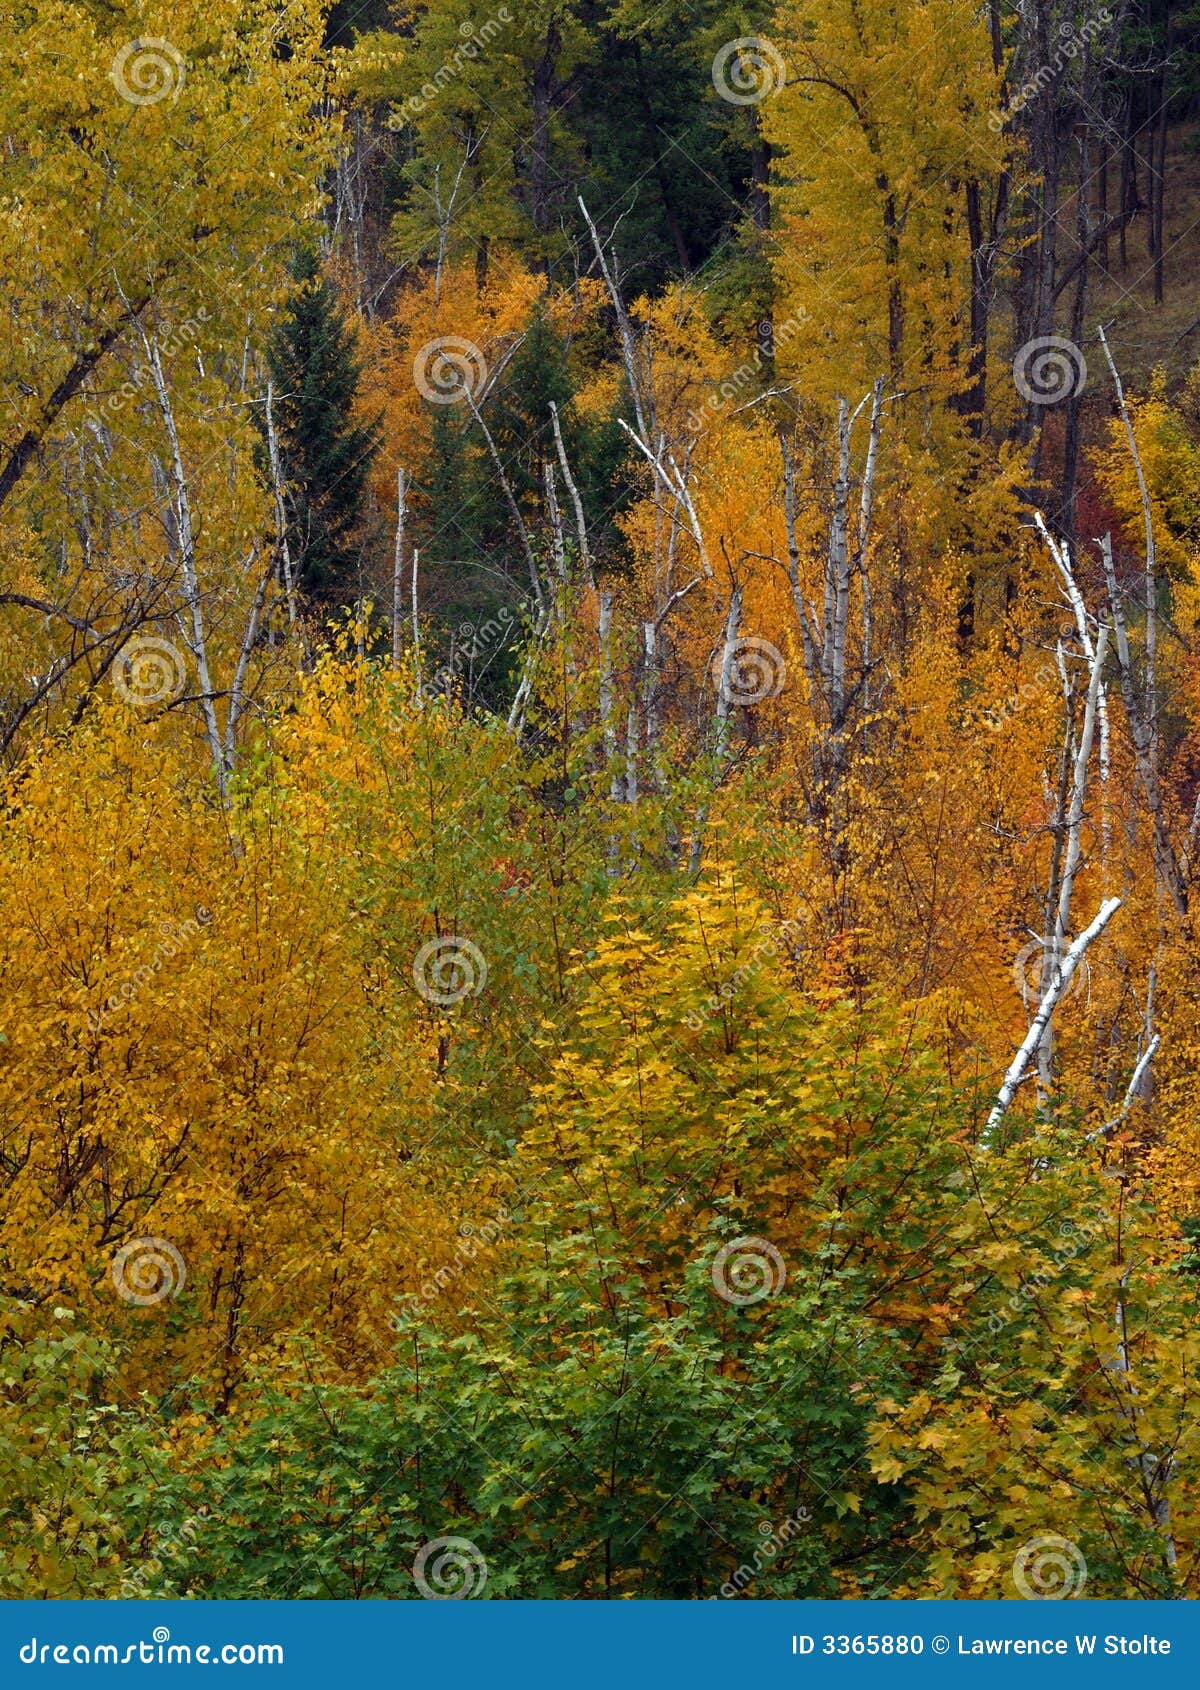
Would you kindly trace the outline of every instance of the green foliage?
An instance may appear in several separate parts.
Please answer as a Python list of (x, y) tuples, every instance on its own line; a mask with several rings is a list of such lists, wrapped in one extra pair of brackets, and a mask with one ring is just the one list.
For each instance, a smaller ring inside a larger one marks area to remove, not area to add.
[(117, 1355), (108, 1344), (75, 1331), (69, 1310), (55, 1309), (56, 1331), (23, 1335), (29, 1313), (17, 1306), (8, 1309), (6, 1331), (0, 1341), (0, 1598), (90, 1598), (122, 1595), (149, 1517), (150, 1498), (167, 1471), (161, 1436), (145, 1403), (114, 1400)]
[(289, 518), (289, 543), (299, 585), (309, 599), (330, 606), (353, 599), (358, 594), (357, 551), (353, 543), (372, 460), (379, 444), (375, 426), (355, 418), (355, 402), (361, 370), (354, 353), (354, 340), (315, 254), (302, 248), (294, 265), (295, 286), (270, 342), (269, 359), (275, 390), (274, 411)]
[(864, 1458), (867, 1412), (855, 1377), (871, 1363), (872, 1346), (828, 1319), (801, 1290), (760, 1319), (733, 1314), (713, 1295), (705, 1264), (697, 1265), (670, 1316), (653, 1313), (633, 1283), (612, 1298), (575, 1247), (552, 1248), (543, 1265), (507, 1280), (495, 1305), (471, 1311), (473, 1331), (457, 1337), (417, 1328), (402, 1338), (398, 1363), (366, 1393), (312, 1385), (269, 1411), (248, 1436), (222, 1440), (212, 1469), (174, 1507), (201, 1508), (185, 1592), (195, 1596), (420, 1597), (412, 1566), (421, 1545), (438, 1536), (466, 1537), (486, 1557), (488, 1597), (713, 1597), (748, 1567), (754, 1596), (833, 1595), (832, 1561), (867, 1556), (887, 1513), (884, 1497), (870, 1526), (847, 1505), (847, 1473)]
[[(528, 582), (528, 570), (517, 525), (479, 427), (448, 407), (429, 405), (431, 452), (420, 489), (422, 502), (413, 519), (421, 554), (422, 608), (428, 619), (429, 671), (449, 670), (469, 703), (505, 712), (516, 684), (518, 617)], [(627, 571), (629, 548), (617, 522), (633, 500), (636, 484), (630, 444), (617, 422), (618, 407), (609, 415), (581, 417), (573, 404), (579, 360), (540, 297), (488, 400), (487, 425), (526, 530), (534, 535), (543, 574), (552, 578), (556, 569), (542, 537), (548, 528), (547, 469), (553, 470), (566, 547), (572, 559), (577, 551), (575, 520), (562, 479), (550, 418), (550, 403), (558, 407), (565, 450), (587, 516), (594, 566), (606, 575)], [(469, 652), (480, 647), (478, 665)]]
[[(1085, 607), (1024, 680), (1063, 573), (1017, 535), (1017, 503), (1061, 454), (1072, 486), (1104, 404), (1097, 365), (1064, 411), (1025, 402), (1000, 319), (1089, 339), (1089, 267), (1130, 231), (1143, 177), (1195, 84), (1195, 14), (1155, 0), (1124, 15), (1120, 62), (1075, 6), (989, 14), (945, 0), (770, 7), (703, 0), (532, 0), (468, 20), (450, 0), (297, 1), (284, 37), (266, 0), (179, 0), (168, 41), (140, 42), (142, 0), (63, 9), (33, 0), (15, 21), (0, 104), (13, 187), (0, 210), (13, 417), (0, 475), (5, 537), (2, 745), (11, 765), (0, 873), (6, 947), (0, 1077), (0, 1597), (414, 1598), (439, 1593), (430, 1545), (465, 1544), (467, 1593), (527, 1599), (1019, 1596), (1023, 1552), (1060, 1533), (1098, 1596), (1173, 1597), (1197, 1590), (1200, 1140), (1195, 1132), (1194, 539), (1200, 517), (1200, 381), (1133, 394), (1092, 461), (1118, 546), (1107, 584), (1085, 544), (1068, 545)], [(982, 1127), (1036, 995), (1016, 937), (1057, 904), (1064, 934), (1114, 885), (1124, 905), (1056, 1013), (1002, 1126)], [(1088, 747), (1081, 682), (1128, 586), (1101, 737)], [(1125, 110), (1119, 234), (1092, 173), (1118, 97)], [(127, 1272), (138, 1245), (165, 1249), (178, 1274), (141, 1295)], [(478, 379), (434, 394), (425, 378), (449, 346)], [(279, 494), (302, 601), (283, 589), (271, 492)], [(737, 48), (762, 35), (764, 83), (739, 97)], [(266, 367), (280, 462), (261, 439)], [(1138, 562), (1145, 500), (1158, 552)]]

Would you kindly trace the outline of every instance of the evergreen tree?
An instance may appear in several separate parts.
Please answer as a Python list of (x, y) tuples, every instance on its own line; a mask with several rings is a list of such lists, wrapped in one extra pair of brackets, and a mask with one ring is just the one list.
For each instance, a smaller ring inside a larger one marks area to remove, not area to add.
[(377, 425), (356, 418), (355, 403), (361, 369), (355, 353), (353, 333), (342, 316), (333, 288), (321, 273), (318, 258), (306, 249), (297, 258), (293, 271), (297, 285), (269, 346), (269, 362), (275, 393), (273, 413), (289, 510), (289, 543), (300, 589), (312, 600), (335, 605), (353, 596), (357, 555), (352, 539), (358, 524), (371, 461), (378, 447)]

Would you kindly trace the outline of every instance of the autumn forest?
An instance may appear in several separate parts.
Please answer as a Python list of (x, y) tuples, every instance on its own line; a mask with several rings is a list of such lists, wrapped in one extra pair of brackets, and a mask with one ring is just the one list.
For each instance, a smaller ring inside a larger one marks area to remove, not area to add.
[(10, 0), (0, 48), (0, 1598), (629, 1599), (1198, 1597), (1200, 1560), (1200, 11), (1181, 0), (479, 0)]

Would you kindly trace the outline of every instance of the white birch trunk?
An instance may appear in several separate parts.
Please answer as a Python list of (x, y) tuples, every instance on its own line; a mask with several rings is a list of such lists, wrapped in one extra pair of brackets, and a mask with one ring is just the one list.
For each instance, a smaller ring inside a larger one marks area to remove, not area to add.
[(403, 560), (406, 518), (406, 472), (401, 466), (397, 468), (397, 516), (394, 551), (392, 594), (392, 666), (395, 670), (400, 667), (402, 651), (403, 597)]
[(1066, 990), (1088, 948), (1104, 929), (1122, 903), (1121, 898), (1110, 898), (1105, 901), (1090, 925), (1073, 942), (1059, 963), (1051, 980), (1042, 982), (1043, 992), (1037, 1013), (1004, 1078), (984, 1129), (984, 1144), (990, 1144), (1026, 1073), (1056, 1006)]
[(199, 682), (201, 707), (219, 792), (223, 802), (226, 796), (227, 767), (217, 717), (208, 653), (203, 609), (195, 563), (195, 542), (187, 480), (173, 408), (156, 339), (149, 339), (139, 325), (171, 451), (175, 520), (180, 557), (181, 576), (191, 629), (190, 643)]

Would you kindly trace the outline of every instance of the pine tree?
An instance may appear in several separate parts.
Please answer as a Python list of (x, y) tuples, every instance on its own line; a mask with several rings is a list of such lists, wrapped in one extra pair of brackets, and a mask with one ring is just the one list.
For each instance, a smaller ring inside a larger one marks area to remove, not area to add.
[(332, 605), (353, 597), (357, 552), (353, 542), (372, 459), (378, 447), (377, 424), (360, 421), (354, 412), (361, 368), (355, 353), (354, 338), (315, 254), (305, 250), (298, 256), (293, 270), (297, 286), (269, 344), (269, 362), (275, 393), (273, 411), (290, 519), (289, 543), (300, 589), (312, 600)]

